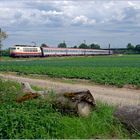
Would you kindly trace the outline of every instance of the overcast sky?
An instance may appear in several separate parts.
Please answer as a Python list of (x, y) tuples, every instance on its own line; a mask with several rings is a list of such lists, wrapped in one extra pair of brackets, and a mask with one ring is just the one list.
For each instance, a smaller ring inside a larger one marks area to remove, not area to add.
[(127, 43), (131, 42), (135, 45), (140, 43), (140, 1), (129, 0), (113, 0), (115, 1), (107, 0), (88, 0), (66, 1), (58, 0), (60, 1), (36, 0), (0, 0), (0, 27), (8, 33), (9, 37), (4, 41), (4, 45), (8, 47), (17, 44), (32, 44), (31, 41), (36, 42), (38, 46), (42, 43), (46, 43), (50, 46), (57, 46), (57, 44), (64, 41), (70, 46), (78, 45), (86, 40), (86, 44), (95, 43), (100, 44), (102, 48), (108, 47), (109, 42), (113, 48), (120, 47), (126, 47)]

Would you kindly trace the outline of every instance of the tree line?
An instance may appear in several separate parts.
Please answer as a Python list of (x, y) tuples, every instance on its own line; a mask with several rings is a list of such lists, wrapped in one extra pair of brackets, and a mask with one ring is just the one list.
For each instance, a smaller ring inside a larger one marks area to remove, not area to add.
[[(93, 44), (87, 45), (86, 43), (82, 43), (78, 46), (76, 46), (76, 45), (70, 48), (75, 48), (88, 49), (100, 49), (100, 45), (92, 43)], [(64, 41), (63, 43), (59, 43), (58, 46), (58, 48), (67, 48), (67, 45)]]
[(126, 48), (111, 48), (112, 51), (113, 49), (113, 53), (116, 54), (140, 54), (140, 44), (134, 45), (130, 43), (129, 42), (126, 46)]
[[(60, 48), (75, 48), (88, 49), (100, 49), (100, 45), (98, 44), (93, 43), (89, 45), (85, 44), (87, 43), (82, 43), (78, 46), (76, 45), (72, 47), (68, 47), (66, 43), (64, 42), (60, 43), (59, 43), (57, 47)], [(40, 47), (50, 47), (44, 43), (40, 45), (42, 46)]]
[(130, 43), (128, 43), (127, 48), (128, 50), (139, 51), (140, 53), (140, 44), (138, 44), (135, 46)]

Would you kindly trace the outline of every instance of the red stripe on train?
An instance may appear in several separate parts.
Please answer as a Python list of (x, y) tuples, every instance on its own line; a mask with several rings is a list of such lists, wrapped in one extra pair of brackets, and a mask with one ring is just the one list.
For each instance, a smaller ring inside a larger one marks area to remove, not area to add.
[(10, 54), (40, 54), (42, 53), (34, 52), (24, 52), (26, 53), (22, 52), (15, 52)]

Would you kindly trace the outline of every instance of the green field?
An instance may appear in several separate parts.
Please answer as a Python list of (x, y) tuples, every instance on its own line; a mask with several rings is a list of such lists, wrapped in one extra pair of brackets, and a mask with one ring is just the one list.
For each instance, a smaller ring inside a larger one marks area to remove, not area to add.
[(61, 77), (69, 78), (86, 79), (100, 84), (111, 85), (115, 85), (119, 87), (121, 87), (125, 85), (135, 85), (139, 87), (140, 87), (140, 55), (128, 55), (124, 56), (106, 56), (86, 57), (59, 57), (49, 58), (36, 60), (32, 60), (28, 61), (28, 59), (22, 59), (26, 61), (22, 61), (20, 58), (19, 61), (7, 61), (1, 61), (0, 64), (0, 71), (4, 71), (8, 72), (9, 71), (14, 72), (18, 72), (18, 74), (32, 74), (47, 75), (51, 77), (56, 77), (63, 78)]
[(7, 82), (0, 80), (0, 135), (0, 139), (50, 139), (55, 138), (68, 139), (73, 138), (77, 139), (83, 138), (81, 139), (108, 138), (140, 138), (140, 134), (137, 132), (133, 132), (129, 133), (129, 132), (117, 119), (113, 117), (113, 112), (115, 107), (110, 106), (97, 102), (97, 105), (89, 117), (85, 118), (79, 117), (75, 115), (65, 114), (61, 114), (60, 112), (44, 99), (36, 99), (28, 101), (21, 103), (16, 103), (15, 99), (23, 94), (20, 85), (16, 83), (7, 81)]

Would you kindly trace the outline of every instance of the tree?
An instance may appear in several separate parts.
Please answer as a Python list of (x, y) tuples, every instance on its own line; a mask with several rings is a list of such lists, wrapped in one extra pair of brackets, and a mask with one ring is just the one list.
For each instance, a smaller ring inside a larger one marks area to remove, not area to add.
[(134, 50), (135, 47), (130, 43), (128, 43), (127, 48), (129, 50)]
[(67, 46), (65, 42), (58, 44), (58, 48), (67, 48)]
[(140, 44), (138, 44), (137, 46), (136, 44), (135, 50), (139, 51), (140, 53)]
[(73, 48), (77, 48), (76, 44)]
[(48, 49), (49, 45), (48, 47), (44, 42), (42, 45), (41, 43), (41, 47), (47, 47)]
[(85, 49), (89, 48), (87, 47), (89, 46), (84, 43), (83, 43), (79, 45), (79, 48)]
[(9, 49), (4, 49), (6, 50), (2, 50), (2, 56), (9, 56)]
[(8, 37), (9, 36), (5, 33), (7, 32), (2, 31), (0, 27), (0, 58), (2, 55), (2, 41)]
[(93, 44), (89, 45), (89, 48), (94, 49), (100, 49), (100, 45), (92, 43)]

